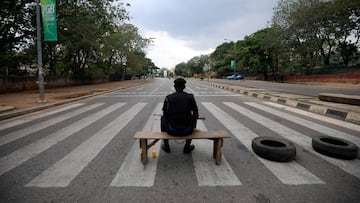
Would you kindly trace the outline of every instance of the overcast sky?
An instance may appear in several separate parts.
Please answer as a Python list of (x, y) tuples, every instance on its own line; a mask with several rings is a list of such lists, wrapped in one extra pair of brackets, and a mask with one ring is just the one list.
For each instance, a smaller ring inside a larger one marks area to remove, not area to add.
[(169, 69), (174, 67), (181, 62), (186, 62), (193, 57), (203, 54), (208, 54), (214, 51), (216, 47), (222, 43), (227, 39), (235, 41), (242, 39), (246, 36), (266, 27), (273, 14), (273, 9), (277, 4), (278, 0), (127, 0), (131, 5), (128, 9), (131, 18), (130, 22), (139, 28), (140, 34), (144, 37), (149, 38), (153, 38), (154, 43), (146, 51), (148, 58), (152, 59), (156, 66)]

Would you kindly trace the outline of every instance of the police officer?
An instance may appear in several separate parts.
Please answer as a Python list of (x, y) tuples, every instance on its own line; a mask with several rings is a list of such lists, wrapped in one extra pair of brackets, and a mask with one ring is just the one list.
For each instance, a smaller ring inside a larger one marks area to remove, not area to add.
[[(165, 100), (163, 104), (163, 116), (161, 119), (161, 130), (167, 132), (172, 135), (177, 136), (184, 136), (192, 134), (194, 128), (196, 128), (196, 119), (199, 117), (197, 104), (193, 95), (188, 93), (184, 92), (185, 86), (186, 81), (182, 78), (177, 78), (174, 82), (174, 87), (176, 92), (166, 96)], [(186, 140), (183, 152), (186, 153), (190, 153), (195, 148), (194, 145), (191, 145), (191, 139)], [(166, 152), (170, 153), (170, 146), (168, 140), (164, 140), (162, 145), (162, 149)]]

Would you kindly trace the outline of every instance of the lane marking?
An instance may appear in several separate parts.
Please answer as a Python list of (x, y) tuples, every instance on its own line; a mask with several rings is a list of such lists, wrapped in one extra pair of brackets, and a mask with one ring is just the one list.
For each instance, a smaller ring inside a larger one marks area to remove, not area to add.
[(84, 103), (78, 103), (68, 106), (58, 109), (52, 111), (46, 112), (32, 116), (27, 117), (15, 120), (8, 123), (0, 124), (0, 130), (2, 130), (16, 126), (22, 124), (32, 121), (36, 119), (42, 118), (48, 116), (61, 112), (68, 110), (84, 105)]
[(154, 89), (152, 92), (148, 93), (151, 95), (159, 89), (160, 88), (158, 88)]
[(53, 146), (71, 136), (82, 129), (100, 119), (106, 115), (114, 111), (124, 105), (124, 103), (117, 103), (107, 108), (86, 117), (70, 125), (55, 132), (24, 147), (15, 151), (0, 159), (0, 175), (1, 175), (10, 170), (20, 165), (24, 162), (34, 157)]
[(67, 187), (71, 182), (101, 151), (140, 111), (145, 107), (146, 103), (137, 103), (127, 111), (119, 116), (87, 140), (81, 144), (68, 154), (30, 182), (24, 186), (29, 187)]
[(224, 103), (235, 110), (267, 128), (277, 133), (284, 138), (288, 139), (297, 144), (308, 151), (334, 165), (350, 174), (360, 178), (360, 159), (350, 160), (342, 160), (333, 158), (320, 154), (313, 150), (312, 146), (312, 142), (311, 138), (301, 133), (291, 129), (285, 126), (273, 121), (272, 120), (260, 115), (245, 108), (239, 106), (232, 103)]
[(356, 131), (360, 132), (360, 125), (358, 125), (351, 123), (343, 121), (336, 119), (330, 118), (326, 116), (323, 116), (318, 114), (305, 111), (295, 108), (271, 102), (262, 102), (268, 105), (276, 107), (276, 108), (285, 109), (289, 111), (303, 115), (309, 117), (326, 122), (343, 127)]
[(327, 135), (343, 139), (348, 140), (355, 143), (358, 146), (360, 146), (360, 138), (340, 131), (321, 125), (292, 115), (275, 109), (252, 102), (245, 102), (245, 105), (246, 104), (261, 110), (275, 115), (282, 118), (290, 121), (313, 130), (324, 134)]
[(201, 87), (197, 86), (195, 87), (199, 90), (207, 90), (209, 89), (205, 87)]
[(187, 86), (184, 91), (186, 92), (186, 90), (190, 91), (192, 94), (197, 95), (198, 93), (193, 90), (189, 87)]
[[(218, 119), (238, 140), (243, 143), (248, 150), (252, 153), (284, 184), (292, 185), (313, 184), (324, 184), (324, 182), (310, 172), (295, 161), (288, 162), (284, 163), (280, 163), (267, 160), (257, 156), (252, 150), (251, 143), (253, 138), (258, 137), (255, 133), (233, 118), (218, 107), (211, 103), (205, 102), (201, 103), (214, 115), (214, 117)], [(235, 104), (231, 103), (224, 103), (233, 108)], [(249, 118), (255, 119), (252, 114), (246, 114)]]
[[(131, 186), (140, 187), (150, 187), (154, 185), (157, 168), (158, 159), (161, 150), (159, 142), (154, 146), (157, 153), (157, 158), (152, 158), (150, 154), (152, 150), (148, 150), (148, 155), (149, 157), (148, 162), (145, 167), (141, 162), (140, 159), (141, 148), (140, 150), (138, 140), (133, 145), (130, 151), (127, 155), (116, 175), (109, 186), (118, 187), (127, 187)], [(153, 112), (148, 119), (143, 129), (145, 131), (160, 132), (160, 116), (154, 116), (154, 114), (161, 114), (162, 103), (158, 103)]]
[(24, 137), (30, 134), (46, 128), (53, 125), (73, 117), (80, 114), (98, 107), (104, 104), (102, 103), (97, 103), (87, 106), (83, 107), (74, 111), (72, 111), (61, 116), (56, 117), (48, 120), (43, 121), (39, 123), (35, 123), (34, 125), (18, 130), (4, 136), (0, 137), (0, 146), (4, 145), (11, 142)]
[[(195, 145), (195, 149), (192, 153), (193, 162), (196, 175), (199, 186), (238, 186), (242, 184), (223, 155), (221, 165), (216, 165), (212, 157), (213, 141), (207, 140), (195, 140), (195, 139), (191, 142)], [(203, 122), (200, 119), (197, 123), (197, 129), (204, 131), (207, 131), (207, 129)]]

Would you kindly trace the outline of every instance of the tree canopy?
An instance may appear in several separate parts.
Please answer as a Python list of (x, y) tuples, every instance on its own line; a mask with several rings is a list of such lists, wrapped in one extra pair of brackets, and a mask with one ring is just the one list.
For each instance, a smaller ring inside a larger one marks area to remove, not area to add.
[[(151, 43), (150, 39), (143, 38), (139, 33), (137, 27), (129, 23), (129, 17), (126, 8), (130, 5), (118, 0), (78, 0), (74, 1), (62, 0), (57, 0), (57, 18), (58, 42), (43, 42), (43, 61), (45, 73), (48, 76), (72, 78), (73, 79), (89, 79), (99, 77), (108, 77), (122, 79), (126, 77), (136, 76), (144, 74), (145, 67), (152, 63), (150, 59), (145, 58), (144, 49)], [(0, 64), (1, 68), (0, 75), (5, 76), (36, 73), (36, 38), (35, 5), (34, 1), (18, 0), (13, 1), (2, 1), (0, 6), (1, 12), (1, 22), (0, 29), (1, 33), (0, 44)]]
[[(230, 67), (230, 61), (236, 59), (236, 71), (248, 75), (262, 75), (265, 80), (270, 75), (276, 77), (283, 73), (291, 73), (311, 74), (315, 67), (326, 67), (328, 66), (347, 67), (351, 65), (359, 69), (360, 65), (359, 61), (360, 57), (360, 0), (332, 0), (328, 1), (312, 0), (279, 0), (277, 5), (274, 9), (274, 11), (270, 26), (260, 30), (235, 42), (225, 42), (216, 47), (215, 51), (211, 53), (206, 63), (212, 64), (212, 70), (217, 72), (220, 77), (233, 73)], [(196, 69), (187, 64), (188, 72), (193, 73)], [(181, 64), (176, 70), (182, 68)]]

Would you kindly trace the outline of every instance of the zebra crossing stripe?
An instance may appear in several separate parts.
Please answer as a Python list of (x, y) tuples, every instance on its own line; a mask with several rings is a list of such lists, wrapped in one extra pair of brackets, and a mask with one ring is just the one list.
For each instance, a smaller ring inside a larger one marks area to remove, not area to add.
[[(195, 144), (195, 149), (192, 153), (193, 162), (196, 175), (199, 186), (237, 186), (242, 185), (240, 181), (233, 171), (231, 167), (223, 155), (221, 165), (215, 165), (214, 161), (212, 157), (212, 151), (213, 145), (212, 141), (208, 140), (193, 140), (192, 143)], [(197, 121), (197, 129), (204, 131), (208, 131), (202, 121)]]
[[(277, 133), (281, 136), (292, 141), (308, 151), (334, 165), (350, 174), (360, 178), (360, 159), (350, 160), (341, 160), (322, 155), (322, 154), (318, 153), (313, 150), (311, 142), (311, 138), (301, 133), (291, 129), (278, 123), (273, 121), (247, 109), (233, 103), (224, 102), (224, 103), (238, 112), (244, 115), (258, 123), (271, 130)], [(311, 123), (310, 126), (311, 128)]]
[(191, 92), (192, 94), (197, 95), (198, 93), (193, 90), (189, 87), (187, 85), (186, 90), (187, 90)]
[(72, 124), (65, 128), (63, 128), (49, 135), (26, 146), (13, 152), (10, 154), (0, 159), (0, 175), (1, 175), (10, 170), (18, 166), (24, 162), (36, 156), (42, 152), (48, 149), (56, 144), (61, 141), (64, 140), (94, 122), (124, 105), (124, 103), (117, 103), (107, 108), (93, 114)]
[(262, 102), (268, 105), (276, 107), (276, 108), (285, 109), (288, 111), (290, 111), (299, 114), (309, 117), (329, 123), (343, 127), (356, 131), (360, 132), (360, 125), (358, 125), (351, 123), (339, 120), (340, 119), (335, 119), (324, 116), (318, 114), (305, 111), (295, 108), (271, 102)]
[(0, 126), (0, 130), (8, 129), (9, 128), (26, 123), (36, 119), (42, 118), (48, 116), (61, 112), (78, 107), (84, 104), (85, 103), (77, 103), (62, 108), (47, 112), (43, 112), (43, 113), (32, 116), (27, 117), (19, 119), (16, 120), (8, 123), (1, 124)]
[(15, 131), (11, 133), (4, 136), (0, 137), (0, 146), (4, 145), (11, 142), (24, 137), (30, 134), (43, 129), (60, 122), (68, 119), (74, 116), (85, 112), (100, 106), (104, 104), (102, 103), (96, 103), (76, 110), (68, 113), (64, 115), (60, 116), (44, 121), (41, 122), (23, 129)]
[(280, 111), (252, 102), (245, 102), (245, 105), (246, 104), (269, 113), (274, 114), (279, 117), (286, 119), (298, 124), (329, 136), (331, 136), (343, 139), (348, 140), (354, 143), (358, 146), (360, 146), (360, 138), (351, 135), (331, 128), (312, 122)]
[(148, 93), (151, 95), (155, 93), (159, 88), (154, 89), (152, 92)]
[[(157, 157), (148, 159), (148, 162), (145, 167), (141, 162), (139, 156), (141, 152), (138, 142), (135, 142), (126, 157), (112, 182), (111, 182), (110, 186), (117, 187), (131, 186), (144, 187), (150, 187), (154, 185), (157, 167), (158, 158), (160, 153), (160, 144), (158, 143), (154, 146), (157, 153)], [(153, 116), (156, 114), (161, 114), (161, 110), (162, 104), (158, 103), (153, 112), (147, 121), (143, 129), (145, 131), (160, 132), (160, 116)], [(148, 152), (152, 150), (148, 150)]]
[[(267, 160), (256, 156), (283, 184), (293, 185), (310, 184), (324, 184), (324, 182), (310, 172), (295, 161), (284, 163), (280, 163)], [(246, 146), (249, 151), (253, 153), (252, 151), (251, 142), (253, 138), (258, 137), (255, 133), (243, 125), (218, 107), (211, 103), (203, 102), (202, 104), (233, 134), (236, 138)], [(231, 103), (224, 103), (231, 107), (235, 105)], [(254, 116), (251, 114), (246, 114), (248, 116)]]
[(67, 187), (70, 183), (89, 163), (93, 159), (97, 156), (97, 155), (134, 117), (145, 107), (146, 103), (137, 103), (129, 109), (129, 110), (122, 114), (107, 125), (64, 157), (26, 185), (28, 187)]

